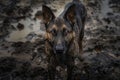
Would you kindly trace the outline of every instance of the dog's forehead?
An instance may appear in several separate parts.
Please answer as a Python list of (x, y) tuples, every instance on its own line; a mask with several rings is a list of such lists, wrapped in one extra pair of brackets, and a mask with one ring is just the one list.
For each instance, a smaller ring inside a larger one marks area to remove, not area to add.
[(54, 25), (58, 27), (64, 27), (62, 26), (66, 24), (65, 23), (64, 20), (60, 18), (56, 18), (54, 21)]
[(51, 24), (49, 26), (48, 30), (54, 29), (59, 30), (61, 30), (65, 28), (70, 29), (71, 29), (68, 24), (67, 24), (63, 18), (58, 18), (60, 17), (56, 18), (51, 22)]
[(50, 24), (47, 30), (53, 30), (51, 29), (60, 30), (67, 27), (63, 19), (59, 18), (57, 18), (53, 20)]

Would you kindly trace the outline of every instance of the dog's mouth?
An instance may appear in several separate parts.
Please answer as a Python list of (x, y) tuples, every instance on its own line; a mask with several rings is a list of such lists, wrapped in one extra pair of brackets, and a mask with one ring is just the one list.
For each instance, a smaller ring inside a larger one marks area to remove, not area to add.
[(63, 50), (54, 50), (54, 53), (57, 54), (64, 54), (66, 52)]
[(60, 64), (64, 64), (64, 63), (66, 60), (66, 53), (65, 55), (66, 51), (64, 50), (57, 50), (53, 53), (55, 53), (55, 58), (56, 56), (57, 60)]
[(66, 49), (62, 50), (54, 50), (54, 53), (60, 55), (62, 55), (66, 53)]
[(56, 53), (61, 54), (65, 53), (64, 52), (63, 50), (57, 50)]

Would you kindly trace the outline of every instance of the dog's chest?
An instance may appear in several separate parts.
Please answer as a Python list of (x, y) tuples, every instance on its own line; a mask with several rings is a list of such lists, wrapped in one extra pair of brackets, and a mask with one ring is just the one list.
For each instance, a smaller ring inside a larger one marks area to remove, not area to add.
[(67, 56), (64, 54), (56, 54), (55, 57), (58, 65), (62, 65), (63, 66), (64, 65), (65, 67), (67, 60)]

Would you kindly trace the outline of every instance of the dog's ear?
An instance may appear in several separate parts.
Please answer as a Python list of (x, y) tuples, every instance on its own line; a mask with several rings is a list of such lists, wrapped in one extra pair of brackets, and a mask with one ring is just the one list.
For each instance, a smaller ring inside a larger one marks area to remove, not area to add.
[(42, 9), (43, 19), (43, 23), (44, 21), (45, 25), (48, 25), (50, 22), (51, 21), (56, 18), (55, 17), (55, 16), (50, 8), (44, 5), (42, 5)]
[(70, 6), (69, 7), (65, 13), (63, 17), (64, 17), (64, 19), (68, 21), (71, 25), (74, 25), (75, 23), (75, 5), (74, 4)]

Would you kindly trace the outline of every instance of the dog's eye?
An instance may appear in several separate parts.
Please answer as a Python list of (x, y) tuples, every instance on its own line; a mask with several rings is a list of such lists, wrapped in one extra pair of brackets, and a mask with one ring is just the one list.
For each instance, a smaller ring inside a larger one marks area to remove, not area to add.
[(63, 35), (66, 36), (69, 32), (69, 30), (65, 29), (63, 29)]
[(51, 34), (55, 36), (57, 35), (57, 31), (54, 29), (50, 31)]

